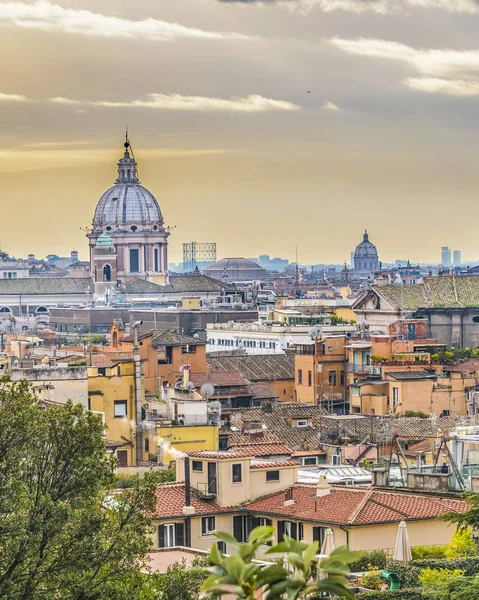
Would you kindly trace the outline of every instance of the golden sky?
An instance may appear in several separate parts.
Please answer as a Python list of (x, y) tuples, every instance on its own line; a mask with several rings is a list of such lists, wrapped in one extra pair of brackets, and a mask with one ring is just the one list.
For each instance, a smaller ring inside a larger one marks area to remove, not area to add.
[(3, 216), (0, 227), (0, 247), (13, 255), (67, 253), (74, 248), (86, 259), (87, 247), (82, 227), (89, 226), (97, 200), (113, 181), (127, 123), (142, 182), (157, 197), (167, 225), (174, 227), (170, 240), (170, 260), (180, 261), (183, 241), (217, 241), (219, 257), (267, 254), (294, 259), (297, 245), (300, 263), (340, 263), (348, 259), (366, 227), (383, 260), (405, 259), (438, 262), (442, 244), (463, 250), (463, 260), (479, 260), (476, 225), (479, 179), (478, 158), (479, 66), (479, 2), (472, 0), (131, 0), (0, 1), (0, 194)]

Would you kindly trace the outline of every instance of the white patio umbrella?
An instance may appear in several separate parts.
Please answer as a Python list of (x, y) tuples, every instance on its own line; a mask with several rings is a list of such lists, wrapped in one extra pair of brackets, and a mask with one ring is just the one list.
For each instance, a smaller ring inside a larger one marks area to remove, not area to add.
[(320, 551), (322, 555), (326, 555), (328, 556), (331, 554), (335, 547), (334, 542), (334, 536), (333, 532), (331, 528), (327, 528), (322, 546)]
[(407, 526), (405, 521), (401, 521), (399, 525), (395, 549), (393, 558), (395, 561), (406, 562), (411, 561), (412, 559), (411, 549), (408, 535)]

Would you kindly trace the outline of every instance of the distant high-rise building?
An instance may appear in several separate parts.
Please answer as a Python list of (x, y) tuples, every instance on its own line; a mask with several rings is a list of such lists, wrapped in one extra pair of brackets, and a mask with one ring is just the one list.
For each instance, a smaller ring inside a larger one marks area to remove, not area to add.
[(441, 247), (441, 265), (444, 267), (450, 267), (451, 265), (451, 251), (449, 247)]
[(453, 253), (453, 263), (456, 267), (461, 265), (462, 264), (461, 251), (459, 250), (454, 250)]
[(207, 243), (192, 241), (194, 242), (183, 243), (183, 268), (184, 272), (193, 272), (196, 268), (200, 269), (204, 269), (216, 262), (216, 243)]

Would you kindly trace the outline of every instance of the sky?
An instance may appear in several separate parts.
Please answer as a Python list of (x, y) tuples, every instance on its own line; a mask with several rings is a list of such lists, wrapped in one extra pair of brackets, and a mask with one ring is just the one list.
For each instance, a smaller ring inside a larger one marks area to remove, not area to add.
[(156, 196), (170, 231), (170, 261), (181, 261), (183, 241), (217, 241), (218, 257), (257, 256), (262, 253), (294, 259), (297, 246), (300, 263), (343, 263), (367, 229), (384, 262), (398, 258), (439, 263), (441, 245), (462, 250), (464, 260), (479, 260), (476, 225), (479, 183), (479, 0), (70, 0), (0, 1), (0, 196), (1, 202), (0, 247), (14, 256), (64, 254), (76, 249), (87, 258), (86, 228), (90, 225), (96, 203), (115, 178), (127, 123), (142, 183)]

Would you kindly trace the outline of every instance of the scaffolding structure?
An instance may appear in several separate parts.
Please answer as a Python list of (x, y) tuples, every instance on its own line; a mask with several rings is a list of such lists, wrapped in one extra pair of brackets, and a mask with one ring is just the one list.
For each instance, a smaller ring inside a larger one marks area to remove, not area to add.
[(216, 262), (217, 258), (216, 249), (216, 243), (198, 242), (195, 241), (191, 242), (183, 243), (183, 272), (193, 272), (197, 269), (203, 269)]

